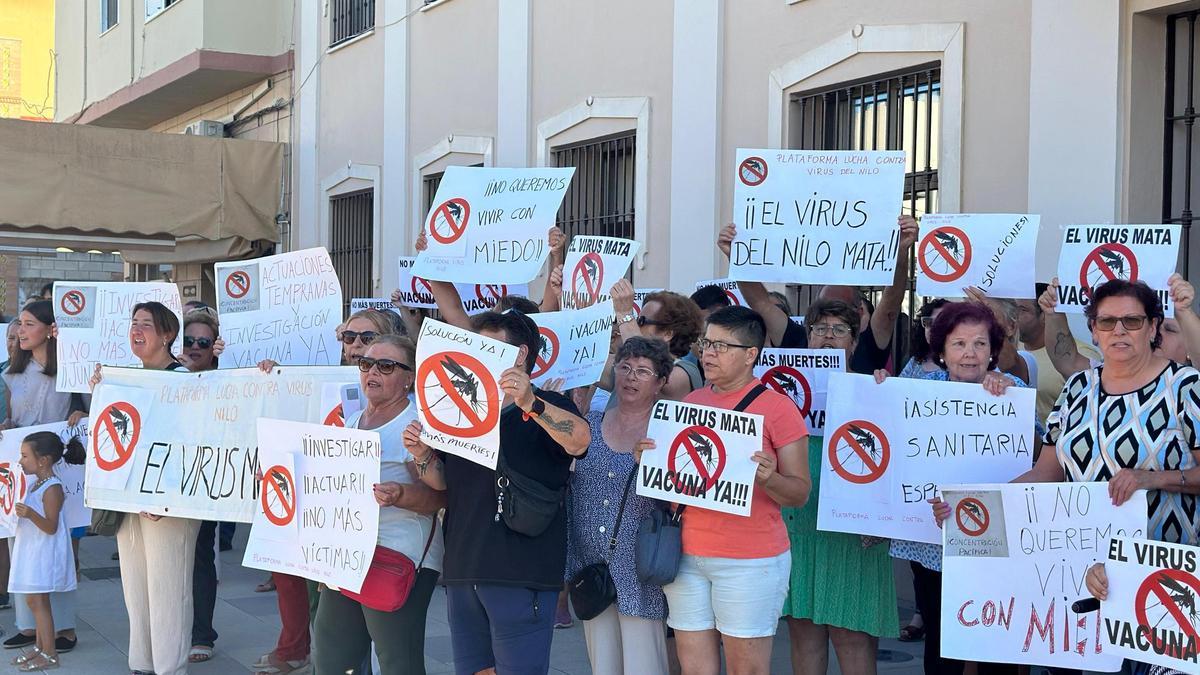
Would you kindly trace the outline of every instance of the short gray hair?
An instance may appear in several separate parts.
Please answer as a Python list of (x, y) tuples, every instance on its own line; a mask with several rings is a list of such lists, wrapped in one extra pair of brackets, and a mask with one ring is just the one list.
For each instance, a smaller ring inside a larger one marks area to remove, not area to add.
[(664, 378), (669, 376), (674, 365), (674, 361), (665, 342), (658, 340), (638, 336), (627, 339), (617, 351), (615, 364), (630, 358), (645, 358), (651, 361), (657, 377)]

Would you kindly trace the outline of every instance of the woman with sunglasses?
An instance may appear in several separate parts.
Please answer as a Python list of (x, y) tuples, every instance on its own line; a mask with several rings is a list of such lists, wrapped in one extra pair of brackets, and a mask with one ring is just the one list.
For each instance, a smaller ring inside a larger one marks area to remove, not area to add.
[[(663, 390), (663, 398), (678, 400), (704, 385), (702, 374), (697, 364), (685, 359), (700, 334), (702, 319), (699, 307), (687, 297), (670, 291), (661, 291), (650, 294), (644, 299), (640, 313), (634, 311), (634, 290), (628, 279), (621, 279), (614, 284), (610, 291), (616, 316), (615, 326), (622, 342), (633, 337), (645, 337), (665, 342), (673, 359), (673, 367)], [(608, 366), (597, 386), (615, 395), (613, 368)]]
[(395, 335), (394, 323), (380, 312), (372, 309), (357, 311), (349, 317), (339, 330), (338, 338), (342, 345), (342, 365), (355, 365), (360, 357), (364, 355), (371, 343), (377, 338), (383, 335)]
[(416, 567), (416, 579), (402, 607), (387, 613), (367, 607), (335, 590), (323, 587), (314, 626), (316, 671), (320, 673), (358, 673), (374, 642), (382, 673), (423, 673), (426, 614), (441, 568), (443, 545), (437, 529), (436, 513), (447, 504), (444, 491), (436, 490), (418, 479), (414, 460), (403, 444), (403, 432), (410, 423), (417, 420), (416, 407), (408, 398), (414, 382), (415, 346), (409, 338), (387, 335), (376, 338), (357, 363), (366, 408), (346, 419), (346, 427), (378, 431), (382, 444), (379, 484), (374, 485), (374, 496), (380, 507), (377, 545), (403, 555)]

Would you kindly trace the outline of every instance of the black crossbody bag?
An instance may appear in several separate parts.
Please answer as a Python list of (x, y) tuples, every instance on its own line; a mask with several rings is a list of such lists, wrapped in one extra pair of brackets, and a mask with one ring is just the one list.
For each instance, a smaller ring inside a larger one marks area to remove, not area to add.
[[(584, 621), (593, 619), (605, 611), (617, 598), (617, 591), (607, 562), (602, 561), (584, 567), (570, 579), (568, 590), (572, 605), (577, 616)], [(637, 473), (637, 467), (635, 464), (625, 485), (614, 526), (609, 539), (607, 555), (611, 558), (618, 544), (618, 536), (629, 493)]]

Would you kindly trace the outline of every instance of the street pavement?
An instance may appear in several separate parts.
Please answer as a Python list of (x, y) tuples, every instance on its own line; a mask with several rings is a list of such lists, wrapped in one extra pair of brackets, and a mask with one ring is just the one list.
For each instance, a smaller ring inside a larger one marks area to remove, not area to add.
[[(82, 541), (80, 556), (82, 566), (78, 602), (78, 648), (62, 657), (61, 674), (108, 675), (127, 673), (128, 622), (123, 601), (117, 562), (110, 558), (116, 547), (113, 537), (88, 537)], [(214, 623), (219, 636), (213, 661), (193, 666), (189, 672), (199, 675), (224, 675), (250, 672), (250, 665), (273, 647), (280, 628), (275, 593), (254, 593), (254, 588), (268, 573), (240, 566), (248, 526), (239, 525), (234, 551), (220, 553), (220, 581)], [(440, 589), (434, 594), (427, 620), (426, 660), (428, 675), (454, 673), (444, 594)], [(590, 673), (582, 629), (578, 620), (573, 628), (556, 630), (552, 652), (552, 674), (584, 675)], [(908, 644), (886, 639), (881, 645), (879, 670), (888, 674), (920, 675), (922, 666), (921, 643)], [(774, 647), (772, 673), (790, 673), (786, 624), (781, 622)], [(907, 619), (912, 611), (912, 590), (906, 565), (898, 566), (897, 588), (901, 595), (897, 617)], [(13, 609), (0, 611), (0, 625), (10, 634), (15, 630)], [(15, 672), (15, 667), (7, 665), (16, 652), (4, 652), (0, 672)], [(839, 673), (831, 650), (830, 673)]]

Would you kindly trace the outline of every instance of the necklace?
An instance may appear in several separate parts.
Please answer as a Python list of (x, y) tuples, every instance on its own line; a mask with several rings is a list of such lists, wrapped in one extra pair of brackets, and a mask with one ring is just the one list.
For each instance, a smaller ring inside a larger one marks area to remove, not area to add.
[(35, 492), (49, 480), (53, 477), (53, 473), (51, 475), (44, 478), (40, 479), (28, 490), (27, 494), (31, 494)]

